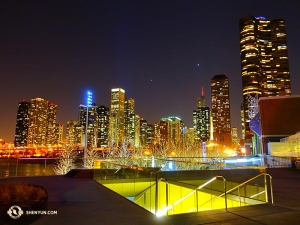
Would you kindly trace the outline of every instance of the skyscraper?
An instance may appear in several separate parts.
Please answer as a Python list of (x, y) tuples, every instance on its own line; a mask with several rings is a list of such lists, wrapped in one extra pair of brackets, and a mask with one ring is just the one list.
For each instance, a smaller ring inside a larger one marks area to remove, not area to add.
[(17, 118), (16, 122), (15, 139), (15, 145), (16, 147), (27, 146), (27, 140), (28, 132), (30, 107), (30, 103), (25, 101), (23, 101), (18, 104)]
[(149, 147), (153, 146), (154, 142), (154, 134), (155, 136), (154, 131), (154, 125), (152, 124), (147, 124), (147, 146)]
[(34, 98), (36, 99), (31, 99), (30, 104), (30, 111), (29, 122), (28, 133), (27, 146), (40, 146), (53, 145), (55, 142), (55, 137), (56, 117), (56, 113), (57, 105), (53, 104), (48, 101), (41, 98)]
[[(96, 147), (97, 128), (96, 117), (96, 111), (97, 107), (95, 103), (94, 103), (88, 107), (88, 118), (87, 115), (87, 106), (85, 105), (80, 105), (79, 108), (79, 124), (82, 128), (81, 133), (82, 131), (81, 138), (81, 144), (83, 148), (85, 145), (85, 134), (86, 128), (87, 130), (87, 142), (88, 146)], [(87, 129), (86, 127), (86, 122), (87, 123)]]
[(252, 97), (256, 96), (261, 97), (278, 96), (291, 95), (291, 90), (289, 69), (288, 60), (288, 54), (286, 42), (286, 37), (285, 22), (283, 19), (267, 20), (263, 17), (246, 16), (240, 19), (239, 23), (240, 31), (240, 46), (241, 66), (242, 80), (244, 121), (242, 121), (245, 126), (243, 133), (245, 133), (245, 140), (251, 140), (253, 133), (249, 127), (249, 122), (252, 118), (249, 114), (248, 96), (251, 95)]
[[(88, 118), (86, 118), (86, 114), (87, 110), (86, 105), (79, 105), (79, 121), (78, 125), (71, 121), (70, 122), (70, 139), (75, 135), (77, 143), (79, 139), (77, 134), (80, 129), (80, 133), (81, 139), (80, 137), (81, 146), (84, 147), (85, 143), (86, 120), (88, 122), (87, 133), (88, 141), (88, 145), (95, 148), (99, 148), (106, 147), (108, 144), (109, 122), (109, 109), (103, 105), (98, 106), (96, 103), (92, 103), (88, 108)], [(76, 130), (76, 134), (72, 134), (75, 132)]]
[(97, 139), (96, 144), (97, 142), (97, 147), (107, 147), (108, 143), (109, 122), (109, 108), (108, 108), (103, 105), (99, 105), (101, 106), (98, 106), (96, 111), (97, 113), (97, 117), (96, 115), (97, 121)]
[(55, 133), (54, 144), (57, 145), (62, 145), (63, 143), (63, 124), (56, 124), (55, 129)]
[(225, 145), (231, 145), (231, 125), (230, 112), (229, 89), (229, 80), (225, 74), (221, 74), (219, 75), (215, 75), (211, 80), (211, 88), (212, 106), (211, 115), (212, 113), (213, 131), (213, 140)]
[(158, 143), (161, 141), (164, 141), (168, 143), (176, 143), (180, 142), (183, 138), (184, 134), (184, 123), (180, 118), (176, 117), (170, 117), (166, 118), (163, 118), (155, 124), (155, 136), (157, 136), (158, 140), (154, 140)]
[(209, 141), (210, 139), (210, 108), (208, 107), (199, 107), (193, 111), (193, 125), (194, 135), (195, 141)]
[(119, 88), (115, 88), (111, 90), (111, 103), (110, 112), (109, 133), (109, 138), (112, 143), (116, 145), (120, 144), (124, 139), (124, 108), (125, 96), (125, 92), (123, 89)]
[(78, 121), (70, 120), (71, 121), (67, 121), (66, 134), (66, 144), (70, 145), (71, 146), (75, 146), (77, 147), (82, 146), (82, 142), (81, 138), (82, 136), (83, 128), (79, 123)]
[(142, 118), (140, 118), (140, 144), (142, 146), (146, 146), (147, 144), (147, 127), (148, 125), (147, 121)]
[(132, 123), (133, 118), (134, 114), (134, 99), (130, 98), (126, 98), (124, 104), (124, 137), (128, 140), (133, 140), (134, 138), (134, 123)]
[(205, 100), (204, 91), (204, 87), (202, 87), (202, 91), (201, 96), (200, 98), (197, 98), (197, 108), (201, 107), (205, 107)]
[(193, 123), (194, 137), (196, 141), (209, 141), (210, 139), (210, 108), (205, 106), (205, 101), (204, 90), (202, 87), (202, 94), (200, 98), (197, 98), (197, 110), (196, 108), (193, 112)]
[(47, 134), (46, 141), (47, 145), (50, 145), (57, 144), (58, 140), (57, 138), (60, 137), (56, 135), (56, 130), (57, 132), (59, 131), (55, 129), (57, 128), (56, 120), (57, 110), (57, 105), (49, 102), (48, 106), (48, 110), (47, 128)]

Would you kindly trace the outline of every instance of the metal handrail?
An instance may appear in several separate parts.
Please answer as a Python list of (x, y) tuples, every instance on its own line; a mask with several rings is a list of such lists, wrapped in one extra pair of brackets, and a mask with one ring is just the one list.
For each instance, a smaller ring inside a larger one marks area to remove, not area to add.
[[(222, 176), (215, 176), (203, 184), (199, 186), (195, 189), (178, 200), (171, 205), (168, 205), (168, 203), (167, 203), (167, 207), (164, 208), (159, 211), (158, 211), (156, 207), (155, 213), (158, 217), (169, 211), (170, 209), (174, 210), (174, 206), (175, 206), (191, 195), (197, 191), (201, 189), (212, 182), (218, 178), (222, 178), (223, 179), (224, 187), (224, 192), (226, 197), (226, 179)], [(227, 200), (225, 196), (225, 206), (227, 212)], [(197, 196), (197, 212), (198, 210), (198, 194)], [(168, 195), (168, 189), (166, 192), (166, 199)], [(165, 181), (167, 182), (166, 178)]]
[[(141, 195), (138, 199), (134, 200), (136, 202), (149, 191), (152, 187), (156, 185), (156, 183), (153, 183), (153, 184), (146, 188), (146, 189), (139, 193), (135, 196), (134, 197)], [(161, 178), (157, 181), (161, 181), (166, 179), (165, 178)]]
[[(265, 191), (263, 192), (258, 193), (258, 195), (264, 193), (266, 193), (266, 202), (268, 202), (268, 196), (267, 187), (266, 176), (269, 176), (270, 180), (270, 185), (271, 199), (272, 204), (274, 204), (273, 195), (272, 180), (272, 176), (266, 173), (262, 173), (250, 179), (235, 187), (210, 200), (202, 204), (203, 205), (204, 205), (212, 201), (225, 195), (226, 203), (227, 201), (227, 197), (226, 195), (237, 189), (239, 190), (240, 187), (243, 186), (251, 181), (252, 181), (258, 178), (259, 177), (264, 175), (265, 189)], [(240, 194), (238, 191), (239, 195), (239, 201), (241, 205)], [(252, 196), (249, 198), (253, 197), (255, 196)]]

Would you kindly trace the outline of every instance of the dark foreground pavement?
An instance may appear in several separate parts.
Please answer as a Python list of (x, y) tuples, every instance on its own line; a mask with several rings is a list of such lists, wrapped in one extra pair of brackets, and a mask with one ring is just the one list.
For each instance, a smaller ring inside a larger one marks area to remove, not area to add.
[(219, 224), (223, 225), (227, 224), (238, 225), (254, 225), (258, 224), (279, 225), (287, 224), (292, 225), (300, 224), (300, 170), (289, 168), (274, 168), (266, 170), (273, 178), (274, 200), (274, 205), (268, 204), (235, 208), (230, 208), (227, 213), (225, 210), (218, 210), (169, 216), (169, 217), (158, 218), (154, 215), (101, 185), (91, 179), (85, 178), (71, 178), (63, 176), (31, 177), (8, 178), (44, 186), (47, 189), (49, 197), (47, 206), (47, 210), (57, 211), (57, 215), (43, 215), (33, 222), (34, 225), (53, 225), (60, 224), (69, 225), (91, 224), (112, 225), (116, 224), (133, 225), (152, 225), (161, 224), (190, 225), (207, 224), (214, 225)]

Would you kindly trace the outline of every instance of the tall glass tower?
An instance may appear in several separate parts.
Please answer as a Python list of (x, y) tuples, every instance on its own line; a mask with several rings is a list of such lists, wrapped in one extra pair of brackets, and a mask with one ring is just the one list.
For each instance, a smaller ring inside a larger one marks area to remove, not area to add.
[(36, 99), (31, 99), (30, 104), (30, 111), (29, 122), (28, 133), (27, 146), (44, 146), (54, 144), (55, 139), (55, 135), (56, 117), (57, 105), (53, 104), (48, 101), (41, 98), (34, 98)]
[(243, 99), (242, 110), (243, 108), (244, 128), (245, 140), (251, 140), (253, 134), (249, 127), (249, 122), (252, 118), (249, 115), (249, 95), (253, 97), (257, 96), (259, 97), (280, 96), (291, 95), (291, 90), (289, 69), (288, 60), (288, 53), (286, 39), (285, 21), (283, 19), (267, 20), (263, 17), (246, 16), (240, 19), (239, 23), (240, 37), (240, 45), (241, 67), (242, 79)]
[(124, 139), (124, 125), (125, 121), (124, 114), (125, 92), (122, 88), (118, 88), (113, 88), (115, 89), (111, 89), (111, 104), (110, 111), (109, 132), (109, 138), (112, 143), (116, 145), (120, 144)]
[(197, 110), (196, 108), (193, 112), (193, 121), (194, 135), (194, 139), (197, 141), (209, 141), (210, 139), (210, 108), (205, 106), (205, 101), (204, 90), (202, 86), (202, 93), (200, 98), (197, 98)]
[(225, 74), (221, 74), (219, 75), (215, 75), (211, 80), (211, 87), (212, 107), (211, 114), (212, 118), (213, 132), (213, 139), (221, 144), (227, 145), (231, 145), (231, 125), (230, 112), (229, 89), (229, 80)]
[(30, 103), (25, 101), (23, 101), (18, 104), (17, 118), (16, 122), (15, 139), (15, 145), (16, 147), (27, 146), (27, 140), (28, 132), (30, 107)]

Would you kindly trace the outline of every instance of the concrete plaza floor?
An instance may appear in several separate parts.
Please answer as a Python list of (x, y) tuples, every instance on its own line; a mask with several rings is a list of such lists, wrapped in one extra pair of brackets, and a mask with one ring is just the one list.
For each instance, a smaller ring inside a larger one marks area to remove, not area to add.
[(151, 213), (108, 189), (100, 184), (89, 178), (72, 178), (61, 176), (27, 177), (9, 178), (11, 180), (16, 180), (44, 186), (46, 188), (49, 197), (47, 206), (47, 210), (57, 211), (57, 215), (43, 215), (33, 222), (34, 225), (50, 225), (63, 224), (68, 225), (93, 224), (116, 225), (120, 224), (131, 225), (143, 225), (170, 224), (179, 225), (218, 224), (247, 225), (264, 224), (272, 225), (295, 224), (300, 224), (300, 171), (292, 168), (271, 168), (266, 171), (273, 177), (274, 205), (268, 204), (235, 208), (230, 208), (227, 212), (224, 210), (216, 210), (194, 213), (176, 215), (158, 218)]

